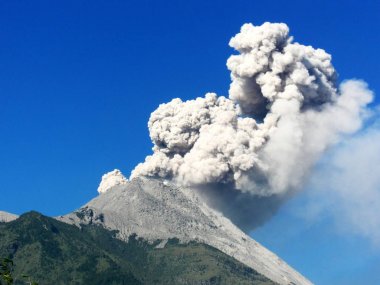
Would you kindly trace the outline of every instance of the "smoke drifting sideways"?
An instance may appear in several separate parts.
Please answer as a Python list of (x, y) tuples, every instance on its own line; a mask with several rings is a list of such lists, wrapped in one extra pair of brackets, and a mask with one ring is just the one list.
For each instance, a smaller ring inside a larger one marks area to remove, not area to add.
[(187, 101), (177, 98), (166, 104), (162, 104), (151, 115), (148, 124), (151, 139), (154, 145), (153, 154), (149, 156), (132, 171), (131, 178), (142, 175), (170, 179), (181, 185), (192, 187), (200, 192), (211, 206), (215, 207), (246, 231), (252, 230), (270, 218), (287, 199), (301, 190), (313, 167), (327, 149), (360, 129), (369, 111), (368, 104), (374, 99), (365, 82), (358, 80), (348, 80), (337, 86), (337, 74), (331, 62), (331, 56), (322, 49), (317, 49), (294, 42), (287, 25), (280, 23), (265, 23), (259, 26), (244, 23), (240, 32), (230, 40), (230, 46), (239, 52), (228, 59), (227, 66), (231, 73), (231, 82), (228, 99), (209, 92), (203, 97)]

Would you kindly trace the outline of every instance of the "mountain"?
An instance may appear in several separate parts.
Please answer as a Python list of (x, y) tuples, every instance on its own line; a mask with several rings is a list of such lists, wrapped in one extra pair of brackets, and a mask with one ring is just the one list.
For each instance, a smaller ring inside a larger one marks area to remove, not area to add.
[(168, 241), (177, 238), (182, 246), (194, 242), (207, 245), (217, 249), (222, 252), (279, 284), (287, 284), (307, 285), (312, 283), (288, 265), (277, 256), (255, 241), (239, 229), (228, 219), (218, 212), (210, 208), (199, 198), (195, 192), (185, 187), (179, 187), (169, 182), (156, 179), (139, 177), (129, 181), (125, 181), (107, 189), (102, 188), (101, 194), (81, 208), (65, 216), (58, 217), (59, 220), (82, 227), (84, 225), (100, 225), (108, 230), (117, 230), (116, 237), (121, 240), (129, 241), (131, 236), (135, 235), (151, 244), (160, 241), (154, 248), (166, 248)]
[(18, 216), (17, 215), (2, 211), (0, 211), (0, 222), (9, 222), (14, 220), (18, 218)]
[(127, 242), (116, 238), (119, 232), (107, 230), (97, 225), (82, 225), (78, 227), (42, 215), (36, 212), (32, 212), (21, 215), (18, 219), (5, 223), (0, 223), (0, 256), (9, 256), (14, 260), (15, 266), (14, 276), (16, 280), (15, 285), (26, 284), (20, 281), (22, 274), (27, 274), (41, 285), (96, 284), (144, 284), (149, 285), (154, 284), (165, 285), (180, 284), (193, 285), (232, 284), (275, 285), (275, 283), (231, 257), (208, 245), (196, 242), (180, 243), (178, 239), (168, 239), (163, 247), (160, 240), (148, 242), (134, 235), (129, 236)]

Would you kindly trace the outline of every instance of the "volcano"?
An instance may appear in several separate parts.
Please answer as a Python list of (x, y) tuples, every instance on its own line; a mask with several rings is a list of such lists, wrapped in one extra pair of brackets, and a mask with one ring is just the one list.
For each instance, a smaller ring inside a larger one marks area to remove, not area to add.
[[(118, 239), (128, 241), (132, 235), (154, 244), (158, 240), (157, 248), (164, 248), (169, 240), (175, 238), (183, 244), (195, 242), (209, 245), (232, 257), (278, 284), (313, 284), (288, 265), (284, 261), (243, 232), (221, 213), (208, 206), (192, 189), (178, 186), (166, 180), (142, 177), (138, 177), (131, 180), (116, 184), (107, 189), (103, 188), (99, 196), (95, 198), (79, 209), (69, 214), (57, 218), (58, 220), (81, 227), (83, 225), (99, 225), (109, 230), (116, 230)], [(109, 179), (119, 181), (110, 175)]]

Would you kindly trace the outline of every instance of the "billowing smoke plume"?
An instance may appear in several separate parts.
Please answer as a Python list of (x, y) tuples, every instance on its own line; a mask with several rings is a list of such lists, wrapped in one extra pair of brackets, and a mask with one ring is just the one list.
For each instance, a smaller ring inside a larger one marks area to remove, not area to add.
[(231, 39), (230, 44), (239, 54), (230, 56), (226, 64), (231, 73), (232, 81), (229, 92), (229, 98), (219, 97), (215, 94), (209, 93), (205, 97), (183, 102), (177, 98), (166, 104), (162, 104), (151, 115), (148, 125), (153, 145), (153, 154), (135, 168), (131, 177), (142, 175), (172, 179), (181, 184), (201, 189), (211, 203), (226, 213), (237, 223), (248, 229), (258, 225), (271, 215), (286, 199), (301, 188), (310, 170), (327, 148), (338, 142), (346, 135), (356, 132), (361, 126), (366, 114), (366, 105), (372, 101), (373, 96), (364, 82), (355, 80), (346, 81), (338, 87), (336, 83), (336, 72), (331, 63), (331, 56), (323, 50), (294, 43), (286, 24), (265, 23), (261, 26), (243, 25), (239, 34)]
[(128, 181), (125, 177), (121, 172), (120, 170), (116, 169), (103, 175), (100, 183), (98, 189), (99, 194), (105, 193), (107, 191), (113, 187), (118, 185), (122, 185), (127, 183)]

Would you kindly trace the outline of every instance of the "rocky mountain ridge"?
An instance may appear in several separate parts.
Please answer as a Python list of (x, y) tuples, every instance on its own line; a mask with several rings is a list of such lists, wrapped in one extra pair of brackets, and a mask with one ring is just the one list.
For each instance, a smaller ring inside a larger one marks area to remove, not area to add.
[(0, 223), (0, 258), (5, 257), (11, 258), (15, 264), (12, 273), (14, 277), (14, 285), (26, 285), (23, 275), (27, 275), (41, 285), (91, 284), (96, 285), (172, 285), (228, 285), (232, 284), (247, 285), (279, 285), (231, 257), (208, 245), (194, 242), (183, 244), (179, 243), (177, 239), (170, 239), (164, 248), (157, 248), (158, 241), (150, 243), (133, 235), (126, 242), (115, 238), (116, 231), (107, 230), (100, 226), (82, 224), (80, 228), (43, 215), (33, 211), (22, 215), (14, 221)]
[(308, 285), (312, 283), (288, 265), (277, 256), (255, 241), (239, 229), (228, 219), (218, 212), (209, 207), (190, 189), (183, 187), (179, 187), (167, 181), (143, 177), (139, 177), (127, 182), (111, 187), (79, 209), (67, 215), (56, 218), (62, 221), (79, 226), (83, 224), (96, 224), (101, 225), (107, 229), (118, 231), (117, 238), (127, 241), (132, 234), (149, 241), (162, 240), (156, 247), (164, 247), (168, 239), (177, 238), (183, 243), (194, 241), (207, 244), (234, 258), (279, 284), (291, 284)]

